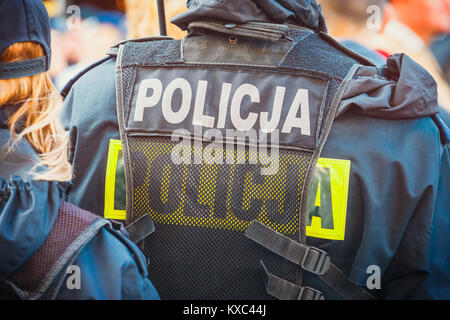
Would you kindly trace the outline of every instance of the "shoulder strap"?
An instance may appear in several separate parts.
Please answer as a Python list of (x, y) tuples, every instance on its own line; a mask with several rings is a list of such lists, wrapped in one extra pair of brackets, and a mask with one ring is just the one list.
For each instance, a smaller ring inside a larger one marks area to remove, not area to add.
[(437, 115), (434, 115), (430, 117), (432, 118), (432, 119), (438, 128), (439, 132), (440, 132), (441, 142), (443, 146), (444, 146), (450, 142), (450, 130), (444, 121)]
[(110, 55), (105, 57), (94, 63), (90, 65), (81, 71), (70, 80), (69, 81), (60, 92), (61, 96), (65, 99), (73, 86), (76, 82), (77, 81), (85, 74), (96, 67), (113, 58), (114, 57)]
[[(344, 299), (349, 300), (371, 300), (376, 298), (363, 288), (358, 286), (349, 280), (341, 269), (331, 262), (330, 258), (326, 252), (318, 248), (297, 242), (287, 237), (255, 220), (246, 230), (246, 237), (250, 239), (291, 262), (298, 265), (302, 269), (316, 275)], [(299, 287), (285, 280), (273, 276), (265, 270), (266, 277), (266, 290), (271, 294), (280, 299), (300, 299), (305, 298), (299, 293), (309, 292), (314, 292), (319, 295), (312, 295), (312, 299), (322, 299), (321, 292), (308, 287)]]
[(90, 65), (81, 71), (70, 80), (69, 81), (60, 92), (61, 96), (65, 99), (73, 86), (82, 76), (91, 70), (102, 64), (107, 61), (117, 56), (119, 46), (128, 42), (139, 42), (155, 40), (170, 40), (174, 38), (162, 36), (158, 37), (147, 37), (135, 39), (124, 40), (119, 42), (106, 51), (107, 56)]
[(166, 40), (173, 40), (173, 38), (166, 36), (152, 36), (150, 37), (144, 37), (140, 38), (123, 40), (117, 43), (106, 51), (106, 54), (110, 56), (117, 56), (118, 52), (120, 46), (126, 44), (126, 43), (141, 42), (153, 41)]
[(155, 229), (153, 221), (150, 215), (147, 214), (142, 216), (127, 226), (126, 229), (127, 232), (131, 241), (135, 243), (137, 243), (141, 241), (147, 237), (152, 233), (156, 230)]
[(6, 282), (21, 299), (33, 300), (42, 299), (54, 299), (62, 286), (66, 270), (73, 262), (84, 247), (98, 232), (103, 227), (109, 223), (100, 217), (79, 208), (62, 200), (58, 215), (52, 229), (45, 242), (31, 258), (26, 261), (24, 265), (8, 278)]

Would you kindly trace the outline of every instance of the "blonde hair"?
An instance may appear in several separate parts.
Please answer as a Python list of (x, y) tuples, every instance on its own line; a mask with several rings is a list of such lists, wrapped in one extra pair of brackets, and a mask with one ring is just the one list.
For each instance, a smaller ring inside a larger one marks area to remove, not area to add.
[[(19, 109), (10, 117), (9, 122), (11, 137), (9, 152), (11, 152), (18, 141), (25, 137), (38, 153), (40, 161), (31, 172), (36, 180), (59, 181), (71, 181), (72, 173), (71, 166), (67, 160), (68, 137), (59, 120), (62, 103), (62, 98), (46, 72), (37, 75), (5, 80), (0, 80), (0, 106), (11, 105), (18, 105)], [(31, 42), (21, 42), (12, 45), (4, 51), (0, 58), (0, 62), (11, 62), (36, 58), (44, 55), (44, 51), (41, 45)], [(25, 128), (20, 132), (16, 132), (19, 124), (22, 120)], [(38, 172), (37, 167), (45, 166), (47, 170)]]
[[(160, 34), (159, 27), (157, 5), (157, 1), (153, 0), (124, 0), (124, 5), (126, 13), (128, 29), (128, 38), (138, 38), (158, 35)], [(186, 32), (182, 31), (175, 25), (170, 23), (170, 19), (187, 9), (184, 0), (165, 0), (166, 18), (167, 32), (169, 36), (178, 39), (182, 39), (186, 34)]]

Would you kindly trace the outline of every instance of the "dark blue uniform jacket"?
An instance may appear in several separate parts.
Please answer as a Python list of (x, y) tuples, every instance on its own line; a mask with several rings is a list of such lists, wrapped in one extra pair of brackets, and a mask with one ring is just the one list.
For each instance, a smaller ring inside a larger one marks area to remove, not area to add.
[[(388, 58), (386, 69), (388, 73), (378, 73), (376, 68), (361, 68), (349, 84), (341, 102), (338, 113), (320, 158), (351, 160), (344, 240), (332, 240), (307, 237), (308, 243), (326, 250), (334, 261), (354, 283), (365, 286), (369, 275), (368, 266), (379, 265), (381, 272), (381, 288), (374, 293), (377, 297), (387, 299), (404, 299), (408, 298), (433, 299), (450, 298), (449, 220), (450, 210), (450, 145), (445, 141), (431, 116), (439, 112), (436, 100), (436, 89), (434, 81), (422, 68), (405, 55)], [(65, 101), (63, 121), (71, 136), (71, 155), (75, 173), (73, 189), (69, 197), (70, 201), (86, 209), (102, 214), (104, 207), (105, 173), (110, 139), (120, 139), (117, 121), (115, 94), (115, 60), (111, 59), (83, 75), (74, 85)], [(338, 298), (317, 277), (305, 275), (305, 284), (321, 290), (327, 298)], [(209, 18), (213, 15), (213, 8), (204, 6)]]

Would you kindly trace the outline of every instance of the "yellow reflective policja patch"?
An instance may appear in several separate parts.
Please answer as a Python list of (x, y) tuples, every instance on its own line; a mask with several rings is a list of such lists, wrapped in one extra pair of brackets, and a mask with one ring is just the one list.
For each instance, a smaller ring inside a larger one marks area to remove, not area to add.
[[(265, 177), (264, 183), (255, 181), (252, 174), (247, 173), (242, 182), (244, 186), (239, 194), (233, 188), (238, 187), (233, 181), (237, 175), (238, 167), (233, 167), (229, 173), (230, 179), (226, 187), (227, 195), (221, 208), (227, 212), (217, 211), (215, 198), (217, 183), (216, 179), (219, 175), (223, 179), (227, 174), (217, 172), (220, 168), (216, 165), (202, 165), (201, 170), (197, 173), (199, 178), (198, 184), (197, 205), (206, 210), (204, 214), (197, 217), (185, 214), (184, 210), (186, 199), (186, 177), (182, 177), (189, 173), (185, 165), (181, 170), (179, 180), (181, 193), (177, 203), (172, 203), (174, 211), (163, 213), (158, 211), (150, 205), (150, 199), (153, 195), (148, 193), (148, 185), (138, 186), (135, 191), (136, 196), (141, 196), (143, 205), (156, 223), (172, 224), (244, 231), (252, 221), (241, 214), (252, 214), (251, 207), (258, 201), (263, 203), (256, 218), (271, 228), (284, 234), (294, 234), (298, 228), (298, 213), (289, 211), (292, 217), (280, 224), (268, 218), (266, 202), (276, 203), (277, 212), (283, 213), (287, 194), (286, 166), (295, 164), (294, 159), (282, 154), (280, 161), (280, 167), (277, 175)], [(349, 182), (351, 161), (347, 160), (320, 158), (313, 173), (307, 205), (306, 220), (306, 236), (335, 240), (344, 240)], [(126, 191), (121, 140), (110, 140), (105, 186), (105, 204), (104, 217), (108, 219), (125, 220), (126, 216)], [(171, 166), (168, 162), (159, 174), (161, 187), (156, 187), (155, 191), (160, 203), (164, 204), (168, 201), (171, 188)], [(170, 151), (170, 145), (164, 145), (166, 149), (156, 148), (152, 153), (154, 157)], [(239, 196), (234, 200), (237, 204), (233, 205), (232, 196)], [(152, 158), (148, 161), (153, 164), (156, 160)], [(292, 202), (296, 199), (291, 194)], [(298, 181), (299, 187), (303, 181)]]
[(333, 240), (344, 240), (345, 236), (345, 229), (349, 183), (351, 161), (347, 160), (319, 158), (315, 169), (310, 189), (308, 201), (306, 235), (308, 236)]
[(105, 184), (105, 186), (104, 219), (126, 220), (126, 211), (124, 207), (125, 205), (124, 201), (117, 200), (125, 197), (125, 181), (124, 176), (120, 175), (123, 170), (122, 145), (120, 140), (111, 139), (110, 141), (108, 155)]

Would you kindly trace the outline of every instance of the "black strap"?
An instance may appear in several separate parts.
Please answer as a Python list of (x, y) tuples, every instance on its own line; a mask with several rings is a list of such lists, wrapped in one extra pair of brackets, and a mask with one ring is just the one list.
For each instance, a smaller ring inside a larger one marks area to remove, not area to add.
[(302, 287), (288, 281), (268, 272), (268, 271), (263, 262), (260, 262), (264, 273), (264, 281), (266, 292), (270, 295), (280, 300), (324, 300), (325, 298), (321, 292), (312, 288), (305, 286)]
[(438, 128), (440, 133), (441, 141), (442, 145), (444, 145), (444, 146), (450, 142), (450, 130), (446, 124), (437, 114), (431, 116), (432, 119)]
[(60, 92), (61, 96), (65, 99), (70, 91), (73, 85), (85, 74), (98, 66), (111, 59), (116, 57), (118, 52), (118, 47), (123, 44), (127, 42), (143, 42), (152, 40), (156, 41), (157, 40), (173, 40), (173, 38), (165, 36), (157, 36), (155, 37), (146, 37), (135, 39), (123, 40), (119, 42), (110, 48), (106, 52), (107, 56), (90, 65), (84, 69), (68, 81)]
[(71, 78), (60, 92), (61, 96), (65, 99), (67, 96), (72, 87), (75, 83), (80, 78), (89, 71), (109, 60), (114, 57), (112, 56), (106, 56), (100, 60), (90, 65), (84, 69), (72, 78)]
[[(342, 298), (350, 300), (368, 300), (376, 298), (363, 288), (350, 281), (341, 269), (331, 262), (330, 258), (326, 252), (317, 248), (297, 242), (268, 227), (255, 219), (246, 230), (246, 236), (264, 247), (286, 259), (300, 266), (305, 270), (315, 274), (330, 287), (339, 294)], [(274, 293), (276, 297), (280, 297), (284, 298), (288, 297), (292, 298), (300, 287), (285, 280), (270, 274), (265, 270), (268, 275), (268, 290)], [(309, 291), (314, 289), (308, 288)]]
[(360, 287), (349, 280), (341, 269), (332, 263), (327, 273), (318, 277), (323, 281), (343, 298), (347, 300), (372, 300), (376, 298), (371, 294), (361, 287)]
[(130, 240), (134, 242), (135, 243), (137, 243), (143, 240), (155, 231), (155, 228), (151, 217), (149, 214), (145, 214), (136, 220), (126, 227), (126, 231), (128, 232)]
[(25, 60), (13, 62), (6, 62), (0, 63), (0, 79), (10, 79), (23, 77), (36, 75), (48, 71), (47, 60), (47, 56), (43, 56), (33, 59)]
[(266, 226), (255, 219), (247, 229), (245, 235), (250, 239), (258, 243), (264, 247), (286, 259), (300, 266), (305, 270), (313, 273), (317, 275), (322, 275), (327, 272), (331, 263), (330, 258), (326, 252), (315, 247), (310, 246), (297, 242)]

